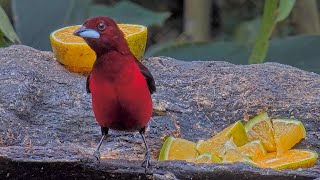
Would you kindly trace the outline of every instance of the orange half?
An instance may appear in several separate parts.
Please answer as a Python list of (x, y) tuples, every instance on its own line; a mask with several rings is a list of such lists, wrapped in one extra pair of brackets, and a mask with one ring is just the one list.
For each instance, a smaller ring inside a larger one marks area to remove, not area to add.
[[(72, 72), (87, 73), (91, 71), (93, 64), (96, 58), (94, 51), (90, 48), (82, 38), (73, 35), (73, 32), (81, 25), (75, 25), (62, 28), (55, 31), (50, 34), (50, 40), (53, 52), (57, 60), (66, 67)], [(142, 57), (145, 50), (147, 38), (147, 27), (141, 25), (125, 24), (118, 24), (119, 27), (123, 32), (128, 43), (129, 47), (131, 51), (139, 61)]]

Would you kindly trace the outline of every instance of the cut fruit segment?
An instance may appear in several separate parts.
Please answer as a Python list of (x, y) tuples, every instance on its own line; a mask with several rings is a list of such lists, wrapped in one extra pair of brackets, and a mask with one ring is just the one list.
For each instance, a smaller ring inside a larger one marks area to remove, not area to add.
[(223, 137), (227, 137), (227, 139), (230, 139), (232, 136), (234, 144), (238, 145), (236, 146), (241, 146), (248, 142), (248, 137), (243, 125), (240, 120), (235, 123), (229, 126), (219, 133), (211, 138), (210, 140), (214, 140), (214, 139)]
[(315, 151), (307, 150), (295, 150), (291, 149), (293, 150), (287, 150), (289, 151), (283, 153), (283, 154), (279, 156), (278, 157), (276, 152), (269, 153), (264, 157), (255, 162), (259, 167), (266, 168), (271, 168), (280, 170), (283, 169), (294, 169), (311, 167), (316, 163), (318, 156), (318, 155)]
[(225, 153), (227, 151), (231, 149), (235, 149), (238, 147), (236, 146), (241, 146), (248, 142), (248, 138), (243, 125), (241, 121), (237, 121), (237, 122), (229, 126), (219, 133), (211, 138), (205, 141), (201, 140), (197, 143), (196, 147), (197, 151), (201, 154), (208, 152), (216, 154), (220, 157), (222, 157)]
[(274, 137), (277, 149), (277, 151), (278, 155), (279, 155), (290, 149), (302, 139), (306, 137), (306, 131), (303, 125), (300, 121), (296, 120), (286, 119), (274, 119), (272, 120), (274, 132)]
[(250, 160), (248, 157), (244, 156), (236, 150), (231, 150), (227, 151), (223, 157), (223, 163), (241, 162), (247, 161)]
[(220, 136), (222, 137), (216, 137), (205, 141), (203, 140), (198, 141), (198, 142), (196, 145), (196, 150), (201, 154), (209, 152), (212, 153), (216, 154), (220, 157), (223, 157), (226, 151), (230, 150), (231, 149), (236, 149), (237, 147), (234, 143), (232, 139), (225, 136)]
[(245, 124), (245, 126), (244, 126), (248, 136), (249, 140), (250, 141), (257, 140), (261, 140), (265, 148), (268, 152), (272, 152), (276, 151), (276, 145), (274, 139), (274, 131), (269, 117), (267, 113), (262, 113), (252, 119)]
[(186, 139), (175, 138), (171, 136), (167, 138), (161, 149), (159, 157), (159, 161), (164, 160), (185, 160), (190, 162), (194, 162), (195, 161), (197, 156), (198, 156), (198, 153), (195, 148), (195, 143), (185, 140)]
[(229, 150), (229, 152), (228, 150), (224, 156), (223, 157), (223, 161), (221, 162), (226, 163), (228, 163), (241, 162), (255, 166), (258, 166), (253, 161), (246, 156), (242, 155), (238, 150)]
[(195, 163), (220, 163), (222, 162), (221, 158), (219, 158), (216, 154), (210, 153), (205, 153), (200, 155), (196, 158)]
[(248, 143), (238, 148), (237, 149), (238, 152), (243, 155), (248, 157), (252, 160), (255, 161), (260, 158), (264, 157), (267, 153), (267, 152), (264, 147), (261, 141), (260, 140), (256, 140), (254, 141), (248, 142)]

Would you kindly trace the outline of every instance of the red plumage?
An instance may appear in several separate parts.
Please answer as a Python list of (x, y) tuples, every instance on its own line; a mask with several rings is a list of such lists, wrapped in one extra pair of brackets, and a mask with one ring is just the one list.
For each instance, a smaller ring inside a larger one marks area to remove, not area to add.
[(92, 101), (93, 109), (96, 119), (101, 127), (108, 127), (112, 129), (129, 131), (138, 130), (146, 126), (152, 114), (152, 102), (151, 97), (146, 80), (142, 74), (136, 62), (136, 60), (132, 54), (124, 55), (116, 51), (111, 51), (104, 55), (98, 58), (90, 75), (90, 82), (89, 86), (92, 96)]
[(152, 115), (152, 100), (151, 95), (156, 89), (153, 77), (147, 68), (136, 59), (130, 50), (122, 32), (113, 20), (107, 17), (95, 17), (87, 20), (82, 27), (75, 31), (74, 34), (83, 38), (87, 43), (95, 52), (97, 57), (92, 70), (87, 80), (87, 91), (92, 94), (92, 100), (93, 110), (97, 121), (101, 128), (103, 134), (95, 155), (100, 156), (99, 149), (103, 139), (107, 134), (109, 128), (117, 130), (130, 131), (139, 131), (142, 137), (146, 147), (146, 154), (144, 162), (147, 169), (150, 164), (150, 155), (148, 147), (145, 141), (144, 134), (145, 128)]

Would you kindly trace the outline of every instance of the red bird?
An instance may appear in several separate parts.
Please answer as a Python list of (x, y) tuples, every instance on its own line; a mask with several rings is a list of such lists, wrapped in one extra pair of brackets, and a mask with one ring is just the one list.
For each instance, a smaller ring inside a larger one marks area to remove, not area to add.
[(137, 60), (130, 50), (122, 32), (117, 25), (111, 18), (105, 17), (97, 17), (86, 20), (82, 26), (73, 33), (83, 38), (86, 42), (95, 52), (97, 57), (92, 70), (87, 79), (87, 92), (92, 94), (92, 102), (94, 115), (98, 123), (101, 127), (102, 136), (94, 155), (100, 160), (99, 149), (105, 137), (107, 136), (109, 128), (111, 129), (125, 131), (139, 131), (144, 142), (146, 151), (144, 160), (142, 164), (147, 170), (151, 165), (150, 161), (151, 155), (144, 136), (146, 126), (152, 115), (152, 101), (151, 94), (156, 91), (155, 82), (153, 76), (147, 68)]

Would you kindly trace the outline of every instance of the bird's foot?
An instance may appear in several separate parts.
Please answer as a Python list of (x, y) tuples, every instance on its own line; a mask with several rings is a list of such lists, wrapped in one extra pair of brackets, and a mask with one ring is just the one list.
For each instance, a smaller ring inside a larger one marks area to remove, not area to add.
[(149, 151), (148, 150), (145, 154), (145, 156), (141, 166), (145, 168), (145, 173), (151, 172), (148, 170), (152, 170), (151, 157), (151, 155)]
[(100, 163), (101, 155), (100, 157), (100, 152), (96, 150), (93, 155), (94, 155), (96, 160), (97, 160), (98, 163)]

